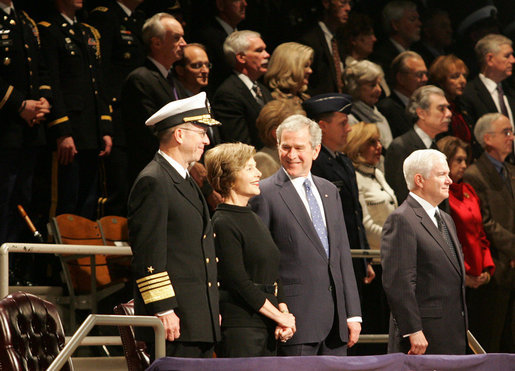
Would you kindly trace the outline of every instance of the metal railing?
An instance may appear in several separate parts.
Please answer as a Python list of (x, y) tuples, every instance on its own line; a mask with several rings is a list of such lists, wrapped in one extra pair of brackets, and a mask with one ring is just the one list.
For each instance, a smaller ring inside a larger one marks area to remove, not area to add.
[(39, 253), (62, 254), (70, 254), (91, 255), (102, 254), (126, 256), (131, 256), (132, 252), (130, 246), (104, 246), (82, 245), (52, 244), (26, 243), (3, 243), (0, 248), (0, 299), (8, 295), (9, 288), (9, 264), (8, 253)]
[(165, 331), (160, 319), (153, 316), (138, 316), (112, 315), (90, 314), (67, 343), (54, 360), (46, 371), (56, 371), (61, 369), (71, 356), (78, 346), (80, 346), (84, 339), (95, 325), (116, 326), (136, 326), (153, 327), (155, 335), (155, 359), (166, 356), (165, 347)]

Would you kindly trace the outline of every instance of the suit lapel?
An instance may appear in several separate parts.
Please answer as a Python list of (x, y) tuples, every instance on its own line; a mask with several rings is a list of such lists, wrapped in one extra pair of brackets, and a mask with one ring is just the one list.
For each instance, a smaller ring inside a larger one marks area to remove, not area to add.
[[(242, 95), (248, 103), (256, 113), (256, 118), (259, 113), (262, 107), (261, 106), (256, 100), (251, 92), (239, 77), (235, 74), (231, 75), (235, 80), (235, 84), (239, 89)], [(261, 89), (261, 84), (260, 87)]]
[(490, 94), (485, 86), (478, 76), (477, 76), (474, 81), (474, 87), (476, 88), (477, 94), (480, 99), (486, 106), (489, 112), (498, 112), (498, 110)]
[(327, 255), (315, 229), (307, 211), (294, 186), (282, 168), (278, 171), (276, 184), (281, 187), (279, 193), (284, 202), (302, 229), (315, 246), (320, 255), (327, 260)]
[(179, 193), (181, 193), (186, 200), (192, 204), (199, 213), (203, 215), (203, 211), (204, 207), (202, 200), (199, 196), (191, 186), (188, 180), (183, 178), (168, 162), (165, 158), (158, 154), (156, 154), (154, 158), (163, 168), (167, 172)]
[[(415, 213), (420, 219), (422, 226), (426, 229), (429, 234), (437, 243), (449, 260), (460, 276), (464, 273), (462, 271), (460, 268), (457, 264), (459, 264), (451, 253), (448, 245), (441, 233), (430, 218), (427, 213), (419, 203), (414, 199), (410, 196), (408, 196), (408, 201)], [(458, 245), (455, 244), (456, 248), (461, 245)], [(449, 232), (452, 229), (448, 228)], [(447, 226), (448, 224), (447, 220), (446, 222)]]
[(336, 68), (334, 64), (334, 61), (333, 56), (330, 50), (329, 49), (323, 30), (321, 29), (319, 25), (317, 25), (317, 33), (319, 40), (319, 42), (323, 47), (325, 58), (327, 59), (333, 81), (336, 81)]
[(151, 71), (151, 73), (158, 83), (167, 94), (167, 95), (170, 99), (170, 101), (175, 100), (175, 98), (171, 87), (169, 82), (163, 76), (154, 63), (147, 58), (145, 62), (145, 66)]

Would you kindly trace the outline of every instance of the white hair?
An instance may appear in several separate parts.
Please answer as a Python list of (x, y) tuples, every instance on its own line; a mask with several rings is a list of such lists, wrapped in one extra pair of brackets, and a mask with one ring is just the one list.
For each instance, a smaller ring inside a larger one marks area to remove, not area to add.
[(246, 30), (241, 31), (235, 31), (228, 36), (225, 40), (223, 45), (223, 49), (226, 60), (234, 67), (236, 63), (236, 55), (240, 53), (245, 53), (249, 49), (250, 45), (250, 39), (256, 38), (260, 38), (262, 36), (257, 32)]
[(413, 119), (418, 119), (417, 109), (420, 108), (427, 111), (431, 105), (431, 95), (438, 95), (444, 97), (446, 96), (443, 90), (433, 85), (425, 85), (415, 90), (410, 98), (406, 111)]
[(411, 153), (405, 160), (403, 164), (403, 172), (408, 189), (411, 191), (415, 189), (415, 183), (414, 179), (416, 174), (420, 174), (426, 179), (430, 176), (431, 172), (437, 161), (442, 161), (446, 163), (446, 155), (439, 151), (434, 149), (426, 149), (422, 150), (417, 150)]
[(303, 115), (298, 114), (287, 117), (277, 128), (276, 131), (277, 141), (280, 145), (281, 136), (283, 131), (297, 132), (304, 129), (304, 128), (308, 128), (310, 135), (310, 142), (313, 149), (320, 145), (322, 137), (322, 133), (321, 129), (317, 123)]
[(474, 48), (479, 63), (484, 67), (486, 55), (490, 53), (496, 54), (500, 52), (502, 45), (507, 45), (512, 46), (512, 41), (508, 38), (502, 35), (498, 34), (488, 34), (479, 40), (476, 44)]
[(392, 1), (387, 4), (383, 9), (382, 14), (382, 23), (384, 31), (389, 35), (393, 33), (392, 21), (397, 21), (401, 19), (406, 11), (416, 10), (416, 4), (410, 1), (398, 0), (400, 1)]
[(485, 114), (478, 119), (474, 128), (474, 135), (477, 141), (478, 141), (482, 148), (485, 148), (484, 135), (492, 130), (492, 123), (494, 122), (503, 116), (501, 113), (489, 113)]

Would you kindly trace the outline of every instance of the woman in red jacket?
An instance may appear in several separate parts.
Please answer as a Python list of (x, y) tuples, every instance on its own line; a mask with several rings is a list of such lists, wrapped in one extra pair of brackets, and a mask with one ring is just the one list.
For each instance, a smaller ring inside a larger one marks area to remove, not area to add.
[(470, 145), (457, 137), (447, 136), (437, 142), (438, 148), (447, 156), (450, 172), (450, 177), (453, 182), (450, 187), (449, 200), (451, 215), (455, 223), (459, 239), (463, 249), (466, 273), (466, 286), (474, 289), (484, 284), (488, 283), (495, 269), (490, 250), (490, 244), (484, 232), (479, 199), (471, 185), (461, 182), (464, 173), (471, 159), (471, 152)]

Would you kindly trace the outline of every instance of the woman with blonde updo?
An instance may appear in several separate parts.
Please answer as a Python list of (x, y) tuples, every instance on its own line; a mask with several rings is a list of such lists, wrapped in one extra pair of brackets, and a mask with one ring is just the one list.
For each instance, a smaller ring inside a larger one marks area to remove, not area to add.
[(222, 341), (217, 355), (224, 357), (243, 357), (272, 356), (276, 355), (277, 340), (288, 341), (295, 332), (295, 317), (291, 314), (283, 300), (282, 286), (279, 280), (279, 267), (280, 253), (268, 229), (248, 205), (249, 198), (260, 194), (259, 183), (261, 173), (256, 167), (254, 147), (240, 143), (225, 143), (206, 152), (205, 161), (208, 179), (214, 189), (222, 195), (224, 202), (218, 205), (212, 219), (215, 236), (215, 245), (218, 258), (218, 269), (220, 284), (220, 312), (222, 316)]
[(269, 87), (275, 99), (292, 99), (299, 103), (309, 98), (309, 95), (305, 93), (308, 87), (309, 77), (312, 73), (311, 65), (313, 60), (314, 52), (312, 48), (308, 46), (294, 42), (288, 42), (279, 45), (274, 51), (269, 61), (268, 69), (264, 77), (264, 81)]

